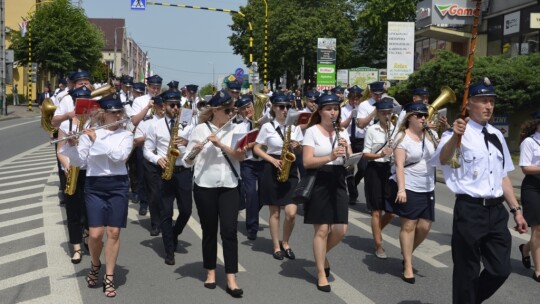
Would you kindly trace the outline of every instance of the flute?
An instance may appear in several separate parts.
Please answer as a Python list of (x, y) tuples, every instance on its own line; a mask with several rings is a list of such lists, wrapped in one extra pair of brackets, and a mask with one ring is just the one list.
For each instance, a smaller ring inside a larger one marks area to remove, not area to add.
[[(76, 138), (85, 133), (83, 132), (85, 131), (82, 131), (72, 134), (66, 136), (49, 142), (51, 145), (59, 142), (73, 138)], [(129, 121), (131, 119), (129, 118), (125, 118), (112, 123), (107, 124), (96, 127), (93, 129), (96, 130), (111, 127), (116, 125), (125, 123)]]
[[(198, 154), (202, 151), (202, 146), (200, 150), (193, 150), (186, 156), (186, 160), (191, 161), (193, 161)], [(215, 135), (218, 133), (228, 125), (233, 122), (233, 120), (238, 116), (236, 115), (235, 115), (221, 127), (216, 130), (215, 132), (211, 133), (211, 135), (209, 136)], [(203, 146), (207, 144), (209, 141), (208, 136), (206, 139), (201, 142), (201, 143)]]

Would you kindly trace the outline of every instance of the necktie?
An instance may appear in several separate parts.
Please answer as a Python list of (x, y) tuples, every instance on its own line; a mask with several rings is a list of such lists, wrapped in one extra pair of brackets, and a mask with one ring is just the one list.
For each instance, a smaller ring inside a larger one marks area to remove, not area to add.
[(175, 121), (176, 120), (172, 119), (170, 121), (170, 132), (172, 133), (175, 123)]
[(482, 132), (484, 136), (484, 140), (487, 148), (489, 146), (488, 143), (489, 142), (498, 149), (501, 153), (503, 157), (503, 169), (504, 167), (505, 159), (504, 157), (503, 148), (501, 143), (498, 137), (494, 134), (489, 133), (485, 127), (483, 127)]
[[(352, 125), (351, 126), (351, 136), (350, 134), (351, 139), (355, 139), (356, 137), (356, 119), (354, 116), (351, 121)], [(352, 113), (351, 114), (352, 116)]]

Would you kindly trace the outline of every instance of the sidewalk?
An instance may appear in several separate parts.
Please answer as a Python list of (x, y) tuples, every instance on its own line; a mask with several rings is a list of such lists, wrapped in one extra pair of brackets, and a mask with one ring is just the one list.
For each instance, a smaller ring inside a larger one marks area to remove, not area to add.
[[(0, 115), (0, 121), (13, 119), (18, 118), (28, 118), (37, 117), (41, 116), (41, 112), (37, 104), (36, 103), (32, 104), (32, 111), (28, 111), (28, 104), (15, 106), (11, 105), (8, 105), (8, 112), (7, 110), (8, 115)], [(3, 109), (4, 108), (0, 109), (0, 113), (3, 114)]]

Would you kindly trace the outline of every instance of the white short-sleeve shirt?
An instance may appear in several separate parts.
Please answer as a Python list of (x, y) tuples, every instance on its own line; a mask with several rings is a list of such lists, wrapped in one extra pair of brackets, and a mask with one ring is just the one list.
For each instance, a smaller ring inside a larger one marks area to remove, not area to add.
[[(331, 154), (333, 149), (339, 144), (334, 133), (332, 137), (326, 137), (320, 130), (319, 125), (314, 125), (307, 129), (303, 138), (302, 142), (303, 146), (309, 146), (314, 148), (314, 157), (322, 157)], [(336, 159), (325, 164), (328, 165), (344, 165), (344, 158), (340, 157)], [(340, 131), (339, 137), (345, 139), (349, 144), (349, 136), (346, 130)]]
[(520, 146), (520, 157), (519, 166), (540, 166), (540, 133), (537, 132), (531, 136), (533, 137), (528, 137), (524, 139)]
[[(266, 153), (273, 155), (281, 155), (282, 150), (283, 146), (283, 140), (277, 130), (279, 128), (282, 134), (285, 138), (286, 134), (286, 130), (285, 126), (281, 125), (275, 120), (272, 122), (268, 122), (264, 124), (261, 128), (256, 140), (257, 144), (265, 145), (267, 149)], [(303, 136), (300, 127), (296, 126), (291, 126), (291, 140), (302, 142)]]

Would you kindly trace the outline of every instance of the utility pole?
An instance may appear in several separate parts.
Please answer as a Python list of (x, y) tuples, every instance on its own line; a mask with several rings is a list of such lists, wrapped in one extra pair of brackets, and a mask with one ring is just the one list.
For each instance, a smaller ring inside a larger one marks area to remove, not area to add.
[(0, 32), (1, 30), (0, 37), (0, 97), (3, 106), (2, 113), (7, 116), (7, 110), (6, 89), (6, 61), (5, 54), (6, 56), (5, 47), (5, 37), (6, 39), (5, 32), (6, 31), (5, 24), (5, 0), (1, 0), (0, 5)]

